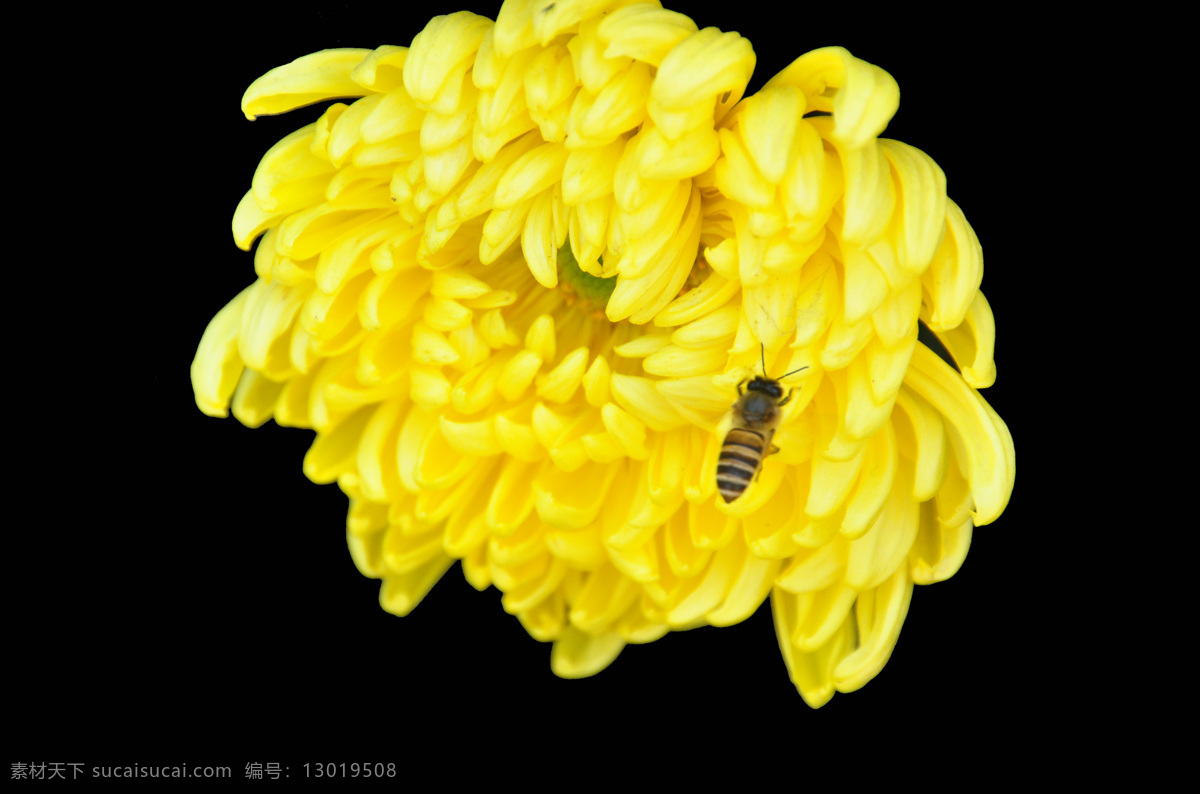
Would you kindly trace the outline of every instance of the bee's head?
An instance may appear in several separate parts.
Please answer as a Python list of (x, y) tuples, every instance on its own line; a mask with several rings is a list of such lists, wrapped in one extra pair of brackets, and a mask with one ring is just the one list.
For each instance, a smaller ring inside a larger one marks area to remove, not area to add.
[(783, 389), (779, 382), (772, 379), (761, 377), (754, 377), (746, 387), (747, 391), (760, 393), (768, 396), (777, 401), (783, 397)]

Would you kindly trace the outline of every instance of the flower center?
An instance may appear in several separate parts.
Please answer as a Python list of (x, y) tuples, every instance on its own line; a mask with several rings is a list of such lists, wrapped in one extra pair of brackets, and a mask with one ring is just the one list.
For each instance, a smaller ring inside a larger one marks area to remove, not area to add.
[(557, 259), (559, 272), (559, 287), (564, 294), (564, 301), (572, 306), (579, 302), (583, 304), (582, 308), (586, 311), (597, 311), (602, 315), (609, 299), (616, 285), (617, 279), (615, 275), (608, 278), (600, 278), (582, 270), (572, 252), (570, 246), (566, 245), (559, 250)]

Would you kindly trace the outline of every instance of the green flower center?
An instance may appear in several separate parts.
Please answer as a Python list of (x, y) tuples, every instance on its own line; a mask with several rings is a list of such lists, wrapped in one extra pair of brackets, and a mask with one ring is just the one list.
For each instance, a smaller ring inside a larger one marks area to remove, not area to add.
[(586, 302), (595, 308), (603, 311), (616, 285), (616, 275), (608, 278), (600, 278), (582, 270), (572, 252), (570, 246), (566, 245), (559, 250), (557, 258), (559, 277), (559, 287), (570, 296)]

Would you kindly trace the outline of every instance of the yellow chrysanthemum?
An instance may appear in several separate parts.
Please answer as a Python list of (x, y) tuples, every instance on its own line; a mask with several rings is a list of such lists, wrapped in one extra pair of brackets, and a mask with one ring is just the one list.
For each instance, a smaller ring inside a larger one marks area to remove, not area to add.
[[(995, 379), (993, 315), (981, 292), (981, 249), (935, 162), (912, 146), (878, 137), (899, 105), (892, 76), (836, 46), (809, 52), (743, 99), (756, 59), (749, 42), (648, 2), (589, 0), (543, 3), (508, 0), (495, 21), (465, 11), (435, 18), (406, 47), (325, 50), (273, 70), (251, 85), (242, 102), (248, 118), (336, 98), (316, 123), (290, 134), (267, 152), (233, 218), (236, 243), (253, 254), (258, 279), (216, 315), (204, 335), (191, 370), (197, 404), (207, 414), (316, 430), (303, 470), (315, 483), (337, 482), (350, 497), (347, 542), (363, 574), (382, 579), (381, 604), (399, 616), (411, 611), (456, 559), (473, 587), (501, 589), (504, 605), (537, 640), (553, 641), (552, 668), (561, 677), (589, 676), (607, 667), (627, 643), (648, 643), (669, 631), (739, 623), (770, 595), (782, 654), (799, 692), (812, 707), (868, 682), (889, 659), (915, 585), (948, 579), (965, 558), (973, 527), (996, 519), (1013, 488), (1014, 452), (1006, 426), (977, 392)], [(761, 356), (770, 375), (801, 368), (774, 442), (780, 449), (741, 498), (728, 504), (716, 494), (717, 458), (740, 380), (757, 373)], [(917, 340), (920, 317), (961, 366), (961, 375)]]

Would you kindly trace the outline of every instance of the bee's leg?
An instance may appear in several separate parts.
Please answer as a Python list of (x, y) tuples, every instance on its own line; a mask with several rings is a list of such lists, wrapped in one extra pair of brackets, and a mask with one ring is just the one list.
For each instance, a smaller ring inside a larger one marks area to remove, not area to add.
[[(772, 444), (768, 446), (768, 451), (765, 453), (764, 458), (779, 452), (780, 448), (777, 446)], [(758, 482), (764, 467), (760, 465), (755, 473), (754, 481)]]
[(787, 404), (791, 400), (794, 389), (788, 391), (788, 393), (786, 397), (777, 404), (780, 407)]
[(771, 430), (770, 434), (764, 439), (766, 448), (766, 452), (764, 458), (777, 453), (780, 451), (780, 447), (772, 443), (775, 431)]
[(744, 379), (738, 384), (737, 389), (739, 396), (743, 396), (743, 389), (744, 385), (748, 382), (749, 378)]

